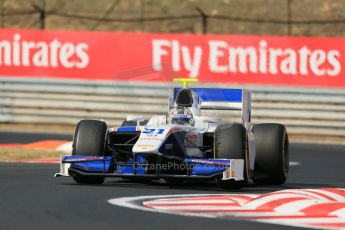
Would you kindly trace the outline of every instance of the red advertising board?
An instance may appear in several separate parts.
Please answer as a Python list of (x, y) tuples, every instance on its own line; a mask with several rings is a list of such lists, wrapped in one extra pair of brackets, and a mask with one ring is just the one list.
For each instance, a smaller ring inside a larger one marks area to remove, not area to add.
[(332, 87), (345, 88), (345, 38), (289, 37), (233, 35), (206, 35), (172, 34), (122, 33), (100, 32), (44, 31), (3, 29), (0, 32), (0, 76), (31, 77), (52, 77), (65, 79), (155, 81), (166, 81), (173, 77), (198, 77), (201, 82), (214, 82), (244, 84), (279, 85), (317, 87)]

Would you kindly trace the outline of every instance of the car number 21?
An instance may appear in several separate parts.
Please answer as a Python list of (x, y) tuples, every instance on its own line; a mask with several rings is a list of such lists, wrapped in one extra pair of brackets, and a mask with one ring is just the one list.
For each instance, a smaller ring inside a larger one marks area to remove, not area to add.
[(147, 134), (163, 134), (163, 133), (165, 129), (155, 129), (145, 128), (142, 132), (142, 133)]

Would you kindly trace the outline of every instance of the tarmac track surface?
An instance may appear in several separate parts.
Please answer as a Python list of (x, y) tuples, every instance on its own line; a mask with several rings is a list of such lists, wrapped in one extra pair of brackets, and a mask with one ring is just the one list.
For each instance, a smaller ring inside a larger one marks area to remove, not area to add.
[[(311, 188), (330, 187), (345, 188), (345, 145), (291, 144), (290, 153), (290, 160), (299, 164), (290, 167), (290, 174), (287, 183), (282, 186), (267, 186), (257, 187), (253, 185), (240, 190), (230, 191), (223, 190), (212, 184), (189, 184), (182, 187), (170, 187), (160, 182), (153, 182), (146, 184), (120, 179), (107, 179), (105, 184), (100, 186), (76, 185), (71, 178), (62, 178), (54, 179), (53, 175), (58, 169), (58, 165), (51, 164), (0, 163), (0, 229), (60, 229), (167, 229), (263, 229), (267, 230), (280, 229), (297, 229), (292, 227), (243, 221), (232, 219), (213, 219), (198, 217), (181, 216), (137, 210), (111, 205), (107, 201), (112, 198), (160, 195), (195, 194), (254, 193), (264, 193), (291, 188)], [(19, 136), (12, 134), (11, 138), (7, 138), (14, 143), (21, 143), (17, 140), (33, 141), (24, 133)], [(52, 135), (48, 138), (69, 140), (69, 136)], [(35, 140), (47, 139), (46, 135), (36, 135)], [(0, 133), (0, 137), (7, 136)]]

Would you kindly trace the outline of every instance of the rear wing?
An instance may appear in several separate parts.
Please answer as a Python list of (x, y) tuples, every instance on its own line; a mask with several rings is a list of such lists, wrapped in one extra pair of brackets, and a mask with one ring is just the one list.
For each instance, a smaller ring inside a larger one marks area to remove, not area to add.
[[(249, 90), (243, 89), (227, 89), (205, 88), (190, 88), (195, 93), (196, 97), (195, 99), (199, 108), (199, 109), (216, 110), (240, 110), (242, 113), (242, 118), (243, 122), (250, 122), (251, 118), (251, 95)], [(173, 88), (173, 92), (170, 99), (170, 103), (169, 107), (171, 108), (175, 103), (176, 96), (181, 88)]]

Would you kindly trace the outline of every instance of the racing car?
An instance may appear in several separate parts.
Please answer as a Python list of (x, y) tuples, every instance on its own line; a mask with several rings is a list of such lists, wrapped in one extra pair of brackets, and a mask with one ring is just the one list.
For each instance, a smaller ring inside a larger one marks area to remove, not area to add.
[[(256, 184), (265, 184), (278, 185), (284, 183), (288, 177), (289, 165), (289, 144), (287, 131), (284, 125), (272, 123), (251, 124), (251, 96), (250, 91), (245, 89), (215, 88), (190, 88), (188, 83), (195, 83), (198, 79), (178, 78), (174, 82), (183, 83), (183, 87), (174, 85), (170, 90), (169, 103), (169, 108), (166, 115), (157, 115), (145, 121), (143, 116), (129, 114), (120, 127), (110, 127), (102, 120), (81, 120), (76, 126), (73, 141), (72, 155), (61, 156), (60, 171), (54, 176), (71, 176), (76, 183), (87, 184), (102, 184), (106, 177), (132, 178), (144, 181), (162, 179), (169, 183), (183, 182), (191, 180), (213, 181), (225, 188), (239, 188), (245, 186), (251, 180)], [(203, 110), (239, 110), (241, 114), (241, 123), (228, 123), (219, 118), (201, 115)]]

